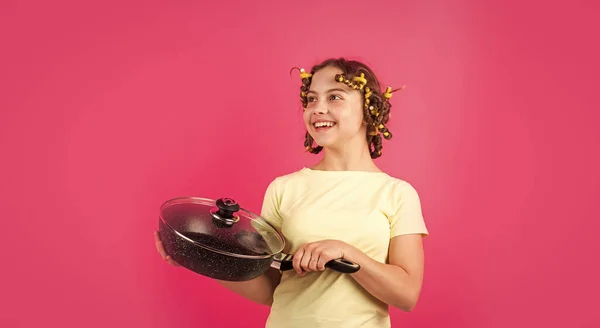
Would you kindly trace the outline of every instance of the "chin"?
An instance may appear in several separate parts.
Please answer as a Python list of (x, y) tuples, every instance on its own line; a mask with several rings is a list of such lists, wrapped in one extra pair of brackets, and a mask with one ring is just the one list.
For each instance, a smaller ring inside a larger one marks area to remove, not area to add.
[(318, 133), (311, 132), (311, 135), (314, 141), (318, 146), (325, 147), (329, 147), (335, 144), (336, 143), (336, 139), (334, 136), (330, 136), (322, 135)]
[(315, 140), (315, 144), (324, 148), (337, 148), (340, 144), (340, 143), (334, 140)]
[(315, 144), (318, 146), (320, 146), (326, 148), (330, 147), (333, 143), (324, 142), (320, 142), (317, 140), (315, 140)]

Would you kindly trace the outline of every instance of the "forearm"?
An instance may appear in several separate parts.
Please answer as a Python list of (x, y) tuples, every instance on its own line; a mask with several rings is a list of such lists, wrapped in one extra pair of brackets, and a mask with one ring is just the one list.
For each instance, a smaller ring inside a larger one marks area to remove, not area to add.
[(272, 304), (274, 291), (280, 280), (280, 273), (273, 269), (269, 269), (266, 273), (252, 280), (246, 281), (227, 281), (217, 280), (221, 285), (233, 292), (241, 296), (257, 303), (269, 306)]
[(389, 264), (385, 264), (374, 260), (353, 246), (349, 246), (344, 252), (344, 258), (360, 265), (362, 268), (351, 276), (372, 295), (382, 301), (390, 305), (406, 311), (411, 311), (416, 304), (420, 293), (420, 282), (408, 274), (404, 269), (399, 266)]

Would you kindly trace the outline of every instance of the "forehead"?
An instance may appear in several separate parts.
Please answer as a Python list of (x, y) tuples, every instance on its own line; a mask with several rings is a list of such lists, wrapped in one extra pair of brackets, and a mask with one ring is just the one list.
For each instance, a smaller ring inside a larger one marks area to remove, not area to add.
[(347, 88), (344, 83), (340, 83), (335, 80), (335, 75), (343, 73), (343, 71), (336, 67), (326, 67), (316, 72), (313, 76), (311, 80), (310, 89), (315, 90), (323, 90), (334, 86), (337, 88)]

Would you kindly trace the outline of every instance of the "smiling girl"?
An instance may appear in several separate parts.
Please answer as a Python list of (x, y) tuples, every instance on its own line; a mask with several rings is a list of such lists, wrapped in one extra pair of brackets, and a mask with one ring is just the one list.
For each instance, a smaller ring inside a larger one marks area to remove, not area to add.
[[(407, 182), (389, 175), (378, 168), (374, 160), (382, 155), (382, 139), (390, 139), (392, 135), (386, 126), (390, 115), (392, 88), (383, 90), (373, 71), (364, 63), (342, 59), (328, 59), (307, 72), (300, 70), (302, 83), (300, 96), (304, 110), (303, 118), (306, 129), (305, 148), (311, 153), (324, 155), (316, 164), (276, 178), (268, 185), (260, 215), (284, 235), (286, 246), (284, 252), (294, 254), (294, 270), (281, 272), (273, 269), (259, 278), (244, 282), (219, 282), (225, 287), (251, 300), (272, 307), (266, 327), (281, 327), (391, 327), (388, 305), (410, 312), (417, 305), (423, 281), (424, 257), (422, 238), (428, 234), (422, 213), (420, 199), (414, 187)], [(359, 272), (347, 274), (325, 269), (325, 263), (334, 259), (344, 259), (361, 265)], [(177, 266), (165, 252), (157, 236), (157, 247), (164, 259)]]

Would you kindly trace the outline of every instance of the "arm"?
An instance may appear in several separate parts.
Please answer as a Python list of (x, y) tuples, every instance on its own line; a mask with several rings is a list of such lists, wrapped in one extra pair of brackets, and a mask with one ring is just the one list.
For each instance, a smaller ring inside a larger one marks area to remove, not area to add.
[(355, 280), (373, 296), (390, 305), (406, 311), (411, 311), (415, 306), (420, 295), (423, 277), (424, 265), (424, 256), (422, 238), (428, 234), (422, 215), (419, 197), (415, 189), (410, 185), (406, 183), (400, 185), (396, 211), (390, 218), (390, 233), (392, 237), (390, 241), (387, 264), (374, 260), (355, 247), (344, 242), (336, 240), (326, 240), (302, 245), (294, 255), (294, 268), (300, 276), (312, 271), (321, 271), (325, 269), (324, 264), (333, 259), (344, 258), (360, 265), (361, 269), (352, 275)]
[(342, 258), (360, 265), (361, 269), (351, 275), (359, 284), (380, 301), (408, 312), (414, 308), (420, 295), (423, 277), (424, 259), (421, 234), (403, 234), (390, 239), (389, 264), (378, 262), (353, 246), (338, 240), (325, 240), (302, 245), (294, 255), (293, 262), (294, 269), (301, 277), (312, 271), (323, 271), (327, 262), (334, 259)]
[(422, 236), (418, 234), (408, 234), (392, 238), (390, 243), (389, 264), (385, 264), (374, 260), (353, 246), (346, 244), (343, 250), (344, 258), (361, 265), (361, 269), (351, 276), (360, 284), (371, 294), (380, 300), (404, 311), (411, 311), (416, 305), (421, 291), (424, 267), (424, 256), (422, 242)]
[(406, 311), (410, 311), (415, 307), (420, 295), (422, 286), (424, 266), (424, 255), (422, 239), (428, 232), (423, 219), (420, 199), (416, 189), (408, 183), (402, 183), (396, 188), (397, 210), (390, 218), (390, 228), (392, 237), (390, 241), (387, 264), (376, 261), (352, 246), (347, 246), (344, 255), (348, 260), (353, 261), (361, 265), (361, 269), (353, 275), (354, 279), (375, 297), (388, 304)]
[(266, 273), (252, 280), (239, 282), (229, 281), (218, 281), (222, 286), (235, 293), (254, 302), (264, 305), (271, 306), (273, 299), (273, 293), (280, 281), (281, 276), (280, 271), (270, 268)]

